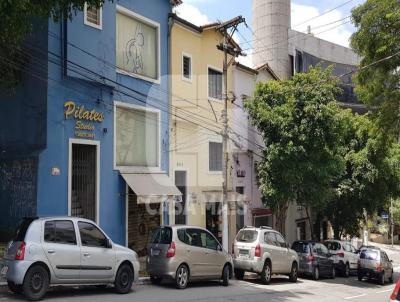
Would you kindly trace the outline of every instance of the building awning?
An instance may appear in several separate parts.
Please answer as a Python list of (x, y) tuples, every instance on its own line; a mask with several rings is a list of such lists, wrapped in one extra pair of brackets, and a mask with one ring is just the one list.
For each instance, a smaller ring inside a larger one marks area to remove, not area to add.
[(255, 216), (265, 216), (272, 215), (273, 213), (271, 209), (267, 208), (253, 208), (252, 211), (252, 215)]
[(134, 174), (122, 173), (121, 175), (128, 185), (133, 191), (137, 196), (137, 204), (150, 203), (159, 203), (167, 201), (168, 197), (177, 197), (181, 200), (180, 196), (182, 196), (181, 192), (178, 189), (173, 183), (171, 179), (165, 174), (158, 174), (154, 173), (148, 174)]

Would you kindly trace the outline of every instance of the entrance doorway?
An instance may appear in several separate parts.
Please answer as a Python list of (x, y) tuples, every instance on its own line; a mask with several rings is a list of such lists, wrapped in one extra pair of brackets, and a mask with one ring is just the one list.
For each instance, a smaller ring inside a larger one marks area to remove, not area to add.
[(187, 171), (175, 171), (175, 184), (178, 189), (182, 194), (182, 202), (180, 203), (176, 203), (175, 206), (175, 224), (180, 225), (186, 225), (186, 211), (187, 189)]
[(98, 143), (90, 141), (90, 144), (85, 143), (78, 140), (70, 141), (70, 162), (69, 185), (69, 215), (89, 219), (98, 222), (98, 183), (99, 167), (98, 163), (99, 159), (98, 148)]

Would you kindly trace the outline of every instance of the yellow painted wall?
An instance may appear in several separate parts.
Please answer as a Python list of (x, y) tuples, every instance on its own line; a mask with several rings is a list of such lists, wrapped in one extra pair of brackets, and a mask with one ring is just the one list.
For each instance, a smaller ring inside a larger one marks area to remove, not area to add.
[[(212, 108), (208, 100), (208, 66), (223, 71), (223, 53), (217, 49), (217, 45), (222, 42), (222, 35), (213, 29), (206, 30), (201, 33), (186, 28), (179, 24), (174, 24), (171, 33), (171, 80), (172, 106), (179, 108), (174, 110), (175, 114), (214, 130), (219, 133), (222, 129), (221, 116), (224, 102), (211, 100)], [(205, 203), (201, 198), (203, 189), (210, 187), (222, 190), (222, 173), (208, 171), (209, 163), (209, 141), (223, 142), (221, 136), (189, 122), (178, 118), (172, 115), (171, 120), (170, 155), (170, 171), (173, 178), (175, 170), (186, 170), (188, 174), (188, 224), (201, 226), (205, 227)], [(191, 82), (182, 78), (182, 54), (190, 55), (192, 59), (192, 77)], [(232, 69), (228, 68), (228, 92), (232, 91)], [(197, 195), (197, 203), (190, 198), (193, 193)], [(229, 117), (232, 110), (228, 110)], [(228, 184), (232, 183), (231, 179)]]

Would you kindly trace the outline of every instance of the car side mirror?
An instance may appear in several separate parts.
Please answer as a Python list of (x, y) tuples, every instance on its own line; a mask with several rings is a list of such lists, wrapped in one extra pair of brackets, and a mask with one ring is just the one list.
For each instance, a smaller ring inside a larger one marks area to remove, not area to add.
[(223, 250), (221, 245), (217, 245), (217, 251), (222, 251)]
[(108, 237), (106, 240), (106, 248), (107, 248), (111, 249), (112, 247), (112, 243), (110, 239)]

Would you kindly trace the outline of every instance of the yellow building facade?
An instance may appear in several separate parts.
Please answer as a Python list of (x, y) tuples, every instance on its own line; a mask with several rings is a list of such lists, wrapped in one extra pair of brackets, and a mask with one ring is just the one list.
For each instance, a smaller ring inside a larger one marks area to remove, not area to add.
[[(223, 40), (223, 35), (216, 30), (217, 23), (198, 27), (174, 15), (171, 17), (170, 48), (171, 101), (172, 106), (170, 140), (170, 174), (176, 185), (183, 192), (183, 202), (175, 207), (175, 215), (172, 224), (184, 224), (205, 227), (211, 231), (217, 238), (222, 239), (222, 222), (221, 209), (223, 176), (222, 169), (222, 117), (224, 102), (223, 71), (224, 53), (216, 48)], [(232, 193), (232, 166), (228, 163), (228, 198), (231, 202), (229, 225), (230, 243), (236, 234), (234, 206), (237, 195)], [(228, 67), (228, 96), (232, 91), (232, 67)], [(228, 101), (228, 119), (231, 121), (232, 103)], [(228, 154), (233, 145), (229, 141)]]

